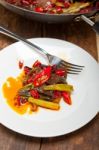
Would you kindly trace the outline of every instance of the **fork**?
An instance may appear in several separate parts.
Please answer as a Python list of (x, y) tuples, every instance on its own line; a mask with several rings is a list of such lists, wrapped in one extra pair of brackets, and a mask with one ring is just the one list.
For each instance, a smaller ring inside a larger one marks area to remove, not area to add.
[(66, 68), (68, 74), (77, 74), (81, 72), (83, 70), (84, 66), (77, 65), (72, 63), (70, 63), (66, 61), (65, 61), (58, 57), (50, 54), (46, 51), (40, 47), (23, 38), (24, 37), (21, 37), (15, 33), (2, 26), (0, 26), (0, 33), (2, 33), (10, 37), (19, 41), (21, 41), (28, 45), (29, 46), (33, 48), (35, 48), (39, 51), (44, 53), (47, 58), (50, 65), (57, 65), (58, 67), (62, 67)]

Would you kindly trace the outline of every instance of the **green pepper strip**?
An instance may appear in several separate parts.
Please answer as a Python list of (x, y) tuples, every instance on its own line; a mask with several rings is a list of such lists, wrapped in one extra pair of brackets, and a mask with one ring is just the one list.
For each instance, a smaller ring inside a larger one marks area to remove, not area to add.
[(20, 89), (19, 88), (19, 92), (24, 91), (26, 91), (24, 90), (28, 91), (32, 89), (34, 89), (34, 87), (32, 83), (30, 83), (24, 86)]
[(29, 96), (28, 101), (41, 107), (42, 107), (54, 110), (59, 110), (60, 107), (58, 103), (51, 102), (40, 99), (35, 99), (31, 97), (30, 98)]
[(64, 91), (70, 92), (73, 91), (73, 86), (72, 85), (64, 84), (56, 84), (54, 85), (49, 85), (44, 87), (44, 90), (51, 90)]

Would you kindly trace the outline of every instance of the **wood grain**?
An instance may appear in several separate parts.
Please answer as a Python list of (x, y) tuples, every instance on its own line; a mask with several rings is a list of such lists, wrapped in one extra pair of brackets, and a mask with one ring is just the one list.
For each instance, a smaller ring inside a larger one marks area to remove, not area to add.
[[(0, 24), (1, 24), (7, 27), (11, 30), (26, 38), (44, 37), (48, 37), (61, 39), (66, 40), (75, 44), (83, 48), (89, 53), (97, 60), (98, 60), (97, 50), (96, 43), (96, 36), (94, 32), (90, 27), (90, 26), (83, 22), (75, 22), (64, 24), (44, 24), (33, 21), (28, 20), (3, 8), (4, 7), (0, 6)], [(73, 133), (66, 135), (54, 138), (34, 138), (18, 134), (8, 129), (2, 125), (0, 125), (0, 150), (52, 150), (98, 150), (99, 148), (99, 141), (98, 143), (99, 137), (99, 115), (97, 115), (92, 121), (82, 128), (78, 130)], [(0, 49), (1, 49), (15, 42), (14, 40), (5, 36), (0, 34)]]
[[(98, 63), (99, 61), (99, 35), (97, 33), (96, 38), (97, 47), (98, 59)], [(99, 15), (97, 15), (95, 19), (97, 21), (99, 21)]]
[(39, 150), (40, 148), (40, 143), (41, 139), (37, 138), (31, 138), (27, 136), (22, 135), (14, 132), (6, 128), (1, 125), (0, 126), (0, 150), (14, 150), (12, 149), (17, 150), (33, 150), (31, 149), (35, 150)]
[(99, 35), (96, 35), (97, 47), (98, 60), (99, 63)]

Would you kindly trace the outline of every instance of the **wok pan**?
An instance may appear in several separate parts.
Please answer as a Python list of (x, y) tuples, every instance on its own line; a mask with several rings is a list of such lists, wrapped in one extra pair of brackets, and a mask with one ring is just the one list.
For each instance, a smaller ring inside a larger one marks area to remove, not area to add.
[[(68, 22), (74, 20), (72, 19), (79, 18), (77, 17), (83, 15), (82, 13), (74, 14), (52, 14), (40, 13), (29, 10), (18, 6), (16, 6), (6, 2), (5, 0), (0, 0), (0, 4), (4, 6), (6, 8), (12, 11), (25, 17), (29, 19), (30, 19), (42, 22), (58, 23)], [(86, 15), (88, 17), (94, 16), (97, 12), (98, 14), (98, 10), (93, 10), (95, 11), (92, 11), (88, 13), (84, 14), (86, 13), (83, 14)]]
[[(12, 11), (25, 17), (29, 19), (35, 20), (40, 22), (53, 23), (63, 23), (71, 21), (75, 19), (78, 19), (78, 17), (83, 15), (82, 13), (74, 14), (47, 14), (35, 12), (21, 7), (13, 5), (8, 3), (4, 0), (0, 0), (0, 4), (4, 6), (6, 8)], [(94, 14), (98, 13), (98, 10), (93, 10), (95, 11), (92, 11), (88, 13), (85, 14), (84, 12), (84, 16), (90, 17), (96, 15)], [(89, 21), (87, 20), (85, 19), (85, 21)], [(90, 25), (90, 20), (89, 23)], [(83, 20), (83, 17), (82, 18)]]

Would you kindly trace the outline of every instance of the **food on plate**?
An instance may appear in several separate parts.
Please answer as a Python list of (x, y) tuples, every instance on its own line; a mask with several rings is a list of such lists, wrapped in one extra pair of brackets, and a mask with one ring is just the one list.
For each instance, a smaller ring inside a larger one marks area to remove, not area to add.
[(92, 1), (86, 0), (5, 0), (9, 3), (25, 8), (30, 10), (33, 11), (40, 13), (56, 14), (63, 14), (61, 13), (67, 14), (82, 13), (87, 13), (92, 10), (97, 9), (99, 9), (99, 2), (97, 1), (95, 1), (95, 2), (91, 0)]
[[(38, 108), (41, 107), (48, 109), (55, 110), (59, 110), (60, 108), (60, 101), (62, 101), (62, 98), (67, 105), (72, 105), (71, 94), (73, 90), (73, 86), (67, 83), (66, 78), (67, 80), (67, 73), (66, 68), (59, 66), (54, 65), (52, 66), (48, 66), (43, 64), (37, 60), (37, 61), (33, 63), (32, 67), (25, 66), (23, 65), (23, 61), (19, 61), (19, 69), (23, 69), (21, 73), (17, 78), (9, 77), (8, 78), (5, 83), (4, 83), (2, 88), (4, 96), (11, 108), (12, 108), (17, 112), (20, 114), (24, 114), (28, 112), (28, 113), (37, 112)], [(20, 62), (22, 63), (20, 68)]]

